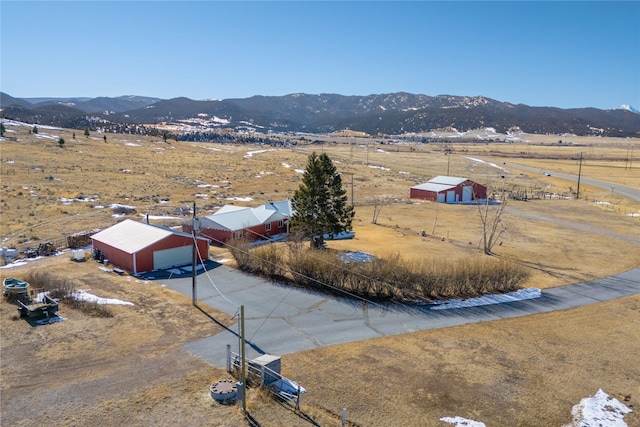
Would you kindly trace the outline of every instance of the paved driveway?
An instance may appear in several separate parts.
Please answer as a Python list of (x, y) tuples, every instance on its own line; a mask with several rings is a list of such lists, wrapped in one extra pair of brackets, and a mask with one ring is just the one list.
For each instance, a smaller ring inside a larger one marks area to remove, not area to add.
[[(266, 281), (217, 263), (211, 263), (211, 269), (197, 276), (197, 295), (201, 306), (210, 306), (232, 317), (237, 313), (240, 305), (245, 306), (245, 331), (247, 358), (251, 359), (265, 353), (281, 355), (328, 345), (404, 333), (528, 315), (576, 307), (640, 293), (640, 267), (612, 277), (544, 290), (541, 297), (536, 299), (484, 306), (446, 310), (431, 310), (429, 306), (380, 305), (334, 297)], [(184, 348), (214, 366), (224, 368), (227, 343), (235, 352), (239, 352), (239, 336), (237, 327), (213, 336), (186, 344)], [(192, 280), (188, 277), (172, 279), (161, 279), (157, 281), (191, 297)]]

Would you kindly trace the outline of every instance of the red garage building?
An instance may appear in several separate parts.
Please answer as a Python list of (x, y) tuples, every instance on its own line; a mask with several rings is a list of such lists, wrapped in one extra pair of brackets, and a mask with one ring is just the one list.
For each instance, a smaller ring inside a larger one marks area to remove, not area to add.
[(470, 202), (474, 200), (484, 200), (487, 196), (487, 187), (465, 178), (442, 176), (438, 176), (425, 183), (410, 188), (410, 198), (422, 199), (444, 203), (455, 203)]
[[(191, 264), (193, 255), (193, 238), (190, 234), (163, 227), (130, 220), (125, 220), (109, 228), (99, 232), (91, 236), (94, 252), (111, 263), (131, 273), (140, 273), (148, 271), (164, 269)], [(197, 244), (199, 259), (208, 260), (209, 244), (207, 239), (198, 237)]]

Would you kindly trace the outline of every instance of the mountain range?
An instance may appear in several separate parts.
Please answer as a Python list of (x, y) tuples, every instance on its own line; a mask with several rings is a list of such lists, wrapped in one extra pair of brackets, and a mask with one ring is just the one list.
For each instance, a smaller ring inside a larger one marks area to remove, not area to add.
[(363, 96), (347, 96), (336, 94), (293, 94), (282, 96), (255, 96), (239, 99), (211, 100), (194, 100), (182, 97), (164, 100), (159, 98), (135, 96), (84, 98), (16, 98), (0, 92), (1, 117), (30, 123), (72, 128), (119, 132), (153, 128), (161, 124), (171, 125), (172, 133), (181, 134), (207, 133), (227, 129), (243, 132), (255, 132), (328, 133), (347, 129), (374, 135), (397, 135), (409, 133), (425, 133), (441, 129), (454, 129), (461, 131), (490, 127), (503, 134), (515, 129), (526, 133), (592, 135), (619, 137), (640, 137), (640, 114), (627, 104), (615, 109), (604, 110), (593, 108), (564, 109), (552, 107), (535, 107), (498, 101), (480, 96), (423, 95), (404, 92)]

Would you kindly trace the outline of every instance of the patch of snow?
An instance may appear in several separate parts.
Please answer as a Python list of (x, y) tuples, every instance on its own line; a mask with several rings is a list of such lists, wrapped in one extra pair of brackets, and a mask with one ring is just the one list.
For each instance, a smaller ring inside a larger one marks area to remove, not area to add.
[(290, 168), (291, 167), (290, 165), (286, 163), (282, 163), (282, 166), (286, 168)]
[(389, 171), (390, 169), (385, 167), (373, 165), (369, 165), (368, 167), (370, 168), (383, 170), (385, 171)]
[(302, 169), (296, 169), (294, 170), (296, 173), (305, 174), (306, 172), (306, 170)]
[(242, 201), (244, 202), (251, 201), (254, 199), (250, 197), (227, 197), (229, 198), (224, 198), (223, 200), (238, 201)]
[(505, 172), (508, 172), (508, 170), (497, 165), (493, 163), (488, 163), (481, 159), (479, 159), (471, 157), (468, 157), (466, 158), (474, 162), (483, 164), (487, 164), (492, 167), (499, 169)]
[(123, 144), (126, 146), (137, 147), (139, 147), (143, 145), (139, 144), (127, 142), (127, 143)]
[(135, 207), (133, 206), (121, 204), (114, 203), (114, 204), (109, 205), (109, 208), (114, 209), (120, 208), (128, 210), (135, 210)]
[(71, 294), (72, 297), (79, 301), (84, 301), (91, 302), (102, 305), (105, 304), (128, 305), (134, 305), (133, 303), (116, 299), (110, 298), (104, 298), (98, 297), (83, 290), (78, 291)]
[(602, 426), (613, 427), (628, 427), (623, 417), (627, 414), (633, 411), (618, 400), (610, 397), (600, 388), (593, 397), (583, 398), (579, 404), (573, 406), (572, 413), (573, 421), (562, 427), (598, 427)]
[(439, 310), (463, 308), (511, 302), (533, 299), (541, 297), (541, 290), (537, 288), (528, 288), (505, 294), (490, 295), (486, 295), (479, 297), (464, 299), (437, 300), (433, 302), (432, 310)]
[(169, 216), (155, 215), (140, 214), (140, 216), (144, 217), (145, 218), (157, 220), (168, 219), (172, 219), (170, 220), (177, 219), (181, 219), (181, 218)]
[(275, 149), (267, 149), (263, 150), (260, 150), (248, 152), (247, 153), (243, 158), (247, 159), (253, 157), (254, 154), (265, 153), (265, 152), (276, 151)]
[(456, 427), (487, 427), (484, 423), (471, 420), (457, 416), (455, 417), (446, 417), (440, 418), (440, 422), (441, 421), (451, 424), (455, 424)]
[(57, 140), (58, 138), (58, 136), (46, 134), (40, 133), (36, 134), (35, 133), (36, 138), (41, 139), (48, 139)]
[(615, 109), (617, 109), (629, 111), (633, 113), (640, 114), (640, 110), (634, 108), (627, 104), (622, 104)]

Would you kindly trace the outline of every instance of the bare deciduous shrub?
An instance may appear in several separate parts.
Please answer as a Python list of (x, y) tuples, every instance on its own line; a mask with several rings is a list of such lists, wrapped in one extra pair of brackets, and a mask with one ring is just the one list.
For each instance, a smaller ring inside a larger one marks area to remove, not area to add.
[(265, 277), (274, 278), (304, 287), (335, 293), (346, 293), (379, 300), (407, 301), (473, 297), (489, 293), (514, 292), (528, 278), (529, 272), (524, 266), (502, 259), (490, 258), (474, 258), (458, 260), (421, 260), (407, 261), (402, 259), (399, 254), (362, 263), (344, 262), (335, 251), (310, 250), (299, 240), (288, 241), (287, 252), (274, 245), (267, 245), (251, 248), (248, 242), (238, 241), (231, 251), (241, 269)]

